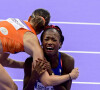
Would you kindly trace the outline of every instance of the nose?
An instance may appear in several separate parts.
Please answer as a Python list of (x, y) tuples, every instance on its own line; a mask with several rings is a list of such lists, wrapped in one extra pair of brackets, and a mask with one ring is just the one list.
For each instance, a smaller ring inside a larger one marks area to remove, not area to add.
[(52, 45), (52, 40), (49, 40), (47, 43), (50, 45)]

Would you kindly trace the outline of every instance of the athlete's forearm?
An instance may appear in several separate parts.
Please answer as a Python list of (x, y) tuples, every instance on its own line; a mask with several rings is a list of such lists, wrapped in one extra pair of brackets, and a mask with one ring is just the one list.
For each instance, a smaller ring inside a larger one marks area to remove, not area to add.
[(8, 58), (1, 64), (6, 67), (17, 68), (24, 68), (24, 62), (16, 61), (12, 59)]
[(0, 61), (1, 65), (6, 59), (7, 61), (7, 59), (9, 55), (8, 53), (3, 53), (1, 54), (0, 55)]
[(2, 53), (4, 54), (0, 54), (0, 64), (1, 64), (6, 67), (19, 68), (23, 68), (24, 66), (24, 62), (15, 61), (15, 60), (8, 58), (9, 54), (7, 53)]
[(68, 74), (59, 76), (55, 75), (52, 75), (48, 76), (50, 75), (46, 72), (44, 73), (43, 74), (40, 78), (41, 81), (44, 86), (53, 86), (58, 85), (65, 82), (66, 81), (70, 80), (70, 78)]

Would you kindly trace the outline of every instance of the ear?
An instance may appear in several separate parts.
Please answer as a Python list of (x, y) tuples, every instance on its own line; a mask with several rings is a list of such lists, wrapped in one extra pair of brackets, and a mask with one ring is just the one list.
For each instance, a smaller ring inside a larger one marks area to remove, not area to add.
[(30, 22), (31, 16), (29, 16), (28, 21), (29, 22)]

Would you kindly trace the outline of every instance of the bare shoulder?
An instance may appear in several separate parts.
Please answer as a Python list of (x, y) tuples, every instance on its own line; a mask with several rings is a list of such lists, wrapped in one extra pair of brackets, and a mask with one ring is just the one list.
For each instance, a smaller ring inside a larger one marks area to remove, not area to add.
[(28, 40), (29, 41), (33, 40), (31, 41), (35, 40), (38, 40), (37, 36), (33, 33), (31, 32), (26, 32), (24, 35), (24, 36), (23, 40), (26, 41)]
[(61, 52), (62, 65), (63, 73), (63, 74), (67, 73), (67, 74), (71, 72), (74, 67), (74, 59), (71, 55)]
[(67, 61), (74, 62), (74, 58), (70, 55), (62, 52), (59, 53), (61, 53), (61, 57), (63, 61)]

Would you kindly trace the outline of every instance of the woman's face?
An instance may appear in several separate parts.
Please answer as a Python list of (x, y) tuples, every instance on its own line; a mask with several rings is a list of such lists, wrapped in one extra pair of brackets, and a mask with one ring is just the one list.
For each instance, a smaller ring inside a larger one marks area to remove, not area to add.
[(44, 33), (42, 45), (43, 45), (43, 49), (45, 54), (50, 55), (54, 55), (58, 53), (59, 47), (61, 47), (60, 36), (58, 32), (54, 29), (50, 29), (48, 30)]

